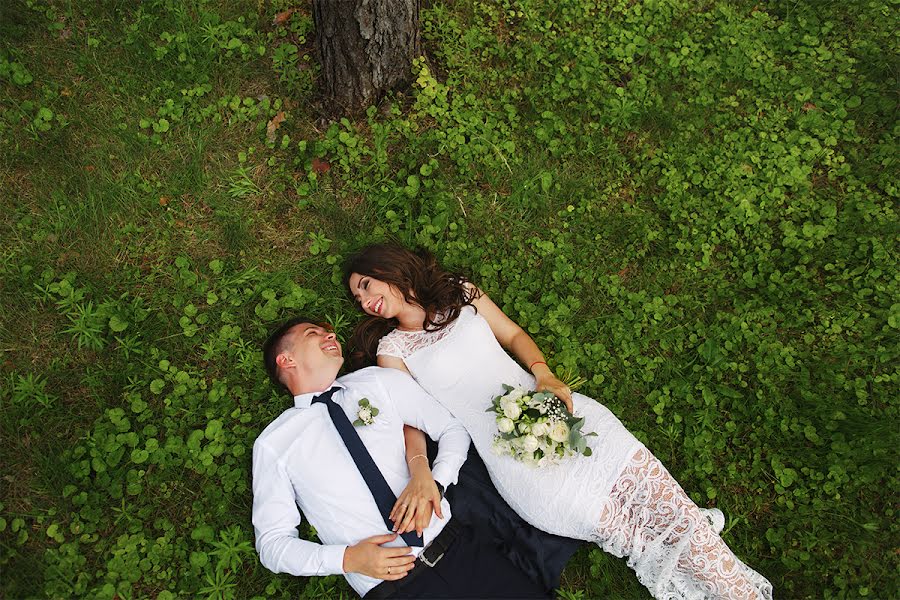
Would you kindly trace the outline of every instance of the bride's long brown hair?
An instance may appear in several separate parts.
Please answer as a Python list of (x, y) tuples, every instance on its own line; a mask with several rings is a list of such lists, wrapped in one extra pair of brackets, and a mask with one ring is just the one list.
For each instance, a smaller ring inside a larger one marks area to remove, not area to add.
[[(422, 307), (426, 313), (422, 328), (428, 331), (440, 330), (456, 320), (464, 306), (471, 304), (478, 294), (476, 287), (464, 285), (469, 280), (462, 275), (448, 272), (441, 267), (433, 255), (425, 249), (412, 251), (396, 244), (374, 244), (364, 248), (348, 260), (344, 268), (344, 288), (349, 294), (349, 280), (352, 273), (372, 277), (396, 287), (407, 302)], [(398, 320), (368, 316), (356, 326), (350, 340), (350, 368), (355, 369), (375, 363), (377, 347), (380, 339), (399, 325)]]

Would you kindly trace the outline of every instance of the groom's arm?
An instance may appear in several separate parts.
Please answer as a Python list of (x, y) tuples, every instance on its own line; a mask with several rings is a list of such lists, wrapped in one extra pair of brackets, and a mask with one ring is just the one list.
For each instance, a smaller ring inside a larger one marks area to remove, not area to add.
[(253, 500), (252, 519), (256, 535), (256, 546), (262, 565), (276, 573), (287, 573), (300, 576), (344, 574), (343, 562), (347, 545), (323, 545), (299, 538), (297, 527), (302, 521), (294, 496), (293, 486), (282, 464), (271, 449), (257, 441), (253, 450)]
[(455, 418), (408, 375), (393, 369), (384, 369), (381, 373), (381, 382), (394, 404), (401, 418), (405, 424), (422, 431), (438, 442), (438, 452), (432, 467), (432, 475), (444, 488), (456, 482), (459, 471), (467, 456), (470, 438), (461, 423)]

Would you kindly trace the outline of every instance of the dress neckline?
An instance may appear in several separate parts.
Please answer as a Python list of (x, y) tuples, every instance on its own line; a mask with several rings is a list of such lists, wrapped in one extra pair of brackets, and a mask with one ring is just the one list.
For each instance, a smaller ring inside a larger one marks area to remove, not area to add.
[(441, 333), (453, 329), (467, 311), (465, 310), (471, 306), (467, 305), (462, 307), (460, 313), (454, 321), (441, 329), (435, 330), (427, 330), (423, 328), (415, 330), (406, 330), (395, 328), (389, 335), (394, 333), (407, 335), (408, 336), (434, 334)]
[(425, 331), (424, 329), (412, 330), (405, 330), (397, 328), (395, 328), (394, 332), (397, 332), (405, 334), (414, 334), (421, 333)]

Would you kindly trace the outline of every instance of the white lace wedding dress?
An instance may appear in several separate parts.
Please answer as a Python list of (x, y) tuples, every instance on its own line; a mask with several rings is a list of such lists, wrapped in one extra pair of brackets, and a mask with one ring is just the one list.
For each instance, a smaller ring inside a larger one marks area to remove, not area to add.
[(497, 432), (494, 416), (486, 412), (495, 396), (503, 392), (502, 383), (534, 389), (534, 378), (505, 353), (485, 320), (470, 306), (465, 306), (456, 322), (437, 332), (393, 330), (380, 341), (377, 354), (401, 358), (417, 381), (465, 425), (499, 492), (515, 511), (536, 527), (558, 535), (593, 541), (615, 556), (625, 557), (643, 585), (657, 598), (676, 599), (735, 598), (772, 598), (771, 583), (739, 560), (718, 535), (723, 523), (722, 513), (698, 508), (664, 467), (605, 407), (589, 397), (573, 393), (574, 414), (585, 417), (584, 432), (595, 431), (599, 436), (587, 438), (594, 454), (589, 457), (574, 457), (548, 466), (534, 467), (493, 452), (492, 441)]

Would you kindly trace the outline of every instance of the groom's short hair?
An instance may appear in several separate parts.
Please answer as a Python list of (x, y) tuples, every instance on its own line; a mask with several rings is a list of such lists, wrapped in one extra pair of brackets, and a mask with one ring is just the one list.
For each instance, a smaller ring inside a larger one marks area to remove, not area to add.
[(284, 391), (289, 394), (291, 393), (281, 381), (278, 375), (279, 369), (276, 360), (279, 354), (284, 351), (286, 344), (286, 338), (292, 328), (298, 325), (307, 323), (314, 324), (319, 321), (302, 315), (287, 320), (282, 323), (274, 330), (269, 335), (262, 346), (264, 367), (272, 383), (279, 389)]

